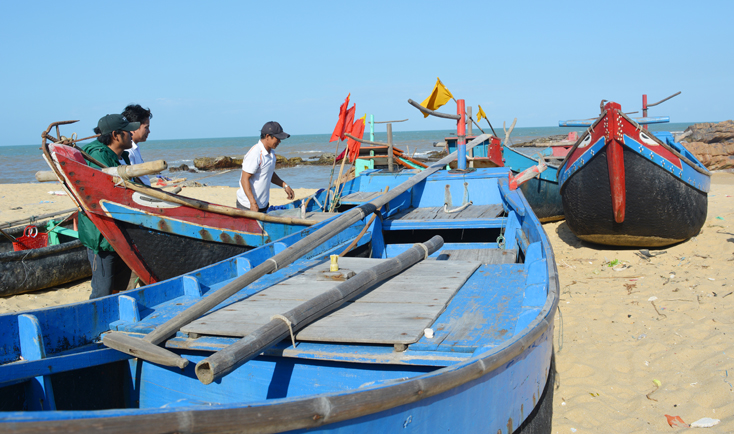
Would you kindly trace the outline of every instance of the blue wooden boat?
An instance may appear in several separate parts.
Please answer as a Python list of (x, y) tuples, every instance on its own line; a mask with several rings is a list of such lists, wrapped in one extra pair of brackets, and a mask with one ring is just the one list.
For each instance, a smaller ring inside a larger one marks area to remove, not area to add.
[(516, 147), (504, 146), (503, 153), (505, 165), (516, 175), (531, 167), (539, 165), (542, 158), (547, 167), (539, 176), (531, 179), (520, 185), (522, 192), (541, 222), (555, 221), (564, 219), (564, 215), (559, 185), (557, 179), (558, 168), (563, 158), (554, 157), (551, 148)]
[(623, 113), (619, 104), (610, 101), (603, 108), (601, 115), (596, 120), (568, 121), (563, 125), (589, 127), (570, 151), (559, 170), (559, 178), (564, 209), (570, 230), (581, 240), (607, 245), (641, 247), (660, 247), (682, 242), (698, 234), (705, 221), (707, 213), (707, 198), (710, 185), (710, 172), (684, 147), (675, 141), (670, 133), (652, 134), (642, 128), (643, 124), (667, 122), (667, 117), (632, 119)]
[[(552, 147), (512, 147), (505, 144), (499, 145), (499, 140), (495, 138), (497, 150), (493, 152), (491, 140), (486, 140), (474, 148), (474, 163), (480, 162), (478, 167), (508, 167), (514, 176), (540, 163), (540, 158), (544, 158), (547, 168), (538, 177), (530, 179), (519, 187), (538, 218), (542, 223), (564, 219), (563, 209), (557, 177), (558, 166), (562, 163), (562, 158), (554, 157)], [(445, 139), (447, 154), (456, 151), (457, 137), (449, 137)]]
[[(90, 301), (0, 317), (0, 430), (7, 432), (87, 432), (358, 432), (550, 432), (553, 374), (553, 320), (558, 301), (558, 279), (551, 245), (521, 192), (509, 190), (506, 168), (481, 169), (465, 174), (440, 171), (455, 154), (418, 173), (367, 171), (344, 186), (339, 215), (279, 240), (190, 273), (130, 291)], [(364, 275), (378, 283), (324, 315), (300, 323), (292, 313), (307, 303), (362, 280)], [(207, 380), (217, 358), (244, 342), (250, 345), (262, 329), (276, 323), (281, 337), (260, 346), (249, 357), (232, 360), (228, 369)], [(385, 264), (396, 264), (417, 251), (420, 257), (383, 275)], [(179, 326), (182, 316), (201, 309), (208, 314)], [(337, 271), (331, 271), (329, 256), (346, 252)], [(143, 341), (165, 355), (132, 351)], [(100, 342), (138, 342), (117, 351)], [(466, 198), (451, 204), (446, 197)]]

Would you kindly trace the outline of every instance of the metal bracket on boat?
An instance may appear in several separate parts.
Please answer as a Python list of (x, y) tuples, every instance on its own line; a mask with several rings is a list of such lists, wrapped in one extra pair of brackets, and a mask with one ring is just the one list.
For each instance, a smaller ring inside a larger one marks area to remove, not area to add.
[(450, 190), (450, 186), (447, 184), (445, 187), (445, 196), (444, 213), (450, 214), (462, 211), (474, 203), (468, 200), (468, 183), (464, 181), (464, 193), (462, 203), (460, 207), (453, 209), (449, 209), (450, 206), (452, 206), (452, 199)]

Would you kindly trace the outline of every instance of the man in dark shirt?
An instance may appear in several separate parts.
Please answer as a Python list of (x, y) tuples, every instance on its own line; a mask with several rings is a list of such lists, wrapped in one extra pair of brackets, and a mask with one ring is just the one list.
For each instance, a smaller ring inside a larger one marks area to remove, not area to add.
[[(79, 239), (87, 248), (88, 256), (93, 272), (91, 284), (92, 288), (90, 299), (106, 296), (126, 289), (131, 273), (130, 269), (89, 219), (84, 214), (80, 214), (79, 221)], [(101, 118), (93, 132), (101, 135), (83, 148), (84, 152), (107, 167), (115, 167), (120, 166), (120, 159), (130, 164), (126, 150), (132, 147), (132, 131), (139, 129), (139, 122), (129, 122), (123, 115), (113, 114)], [(89, 167), (102, 168), (97, 165), (89, 162)]]

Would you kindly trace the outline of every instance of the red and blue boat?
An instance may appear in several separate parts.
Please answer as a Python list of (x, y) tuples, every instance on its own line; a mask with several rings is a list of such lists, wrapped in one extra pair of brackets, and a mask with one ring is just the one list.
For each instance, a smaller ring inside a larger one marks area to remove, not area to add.
[(633, 119), (623, 113), (620, 104), (610, 102), (603, 106), (602, 114), (596, 120), (561, 122), (560, 126), (588, 126), (570, 151), (560, 167), (558, 175), (566, 221), (571, 231), (582, 240), (605, 245), (641, 247), (661, 247), (681, 242), (697, 235), (706, 219), (711, 172), (669, 133), (650, 133), (642, 125), (669, 121), (667, 117)]
[(125, 262), (145, 284), (166, 280), (234, 256), (256, 247), (264, 245), (316, 223), (314, 219), (295, 217), (281, 217), (247, 211), (197, 200), (159, 189), (133, 183), (87, 165), (84, 154), (76, 147), (62, 143), (48, 134), (51, 127), (77, 121), (53, 123), (44, 134), (42, 149), (46, 162), (56, 174), (63, 188), (99, 230)]

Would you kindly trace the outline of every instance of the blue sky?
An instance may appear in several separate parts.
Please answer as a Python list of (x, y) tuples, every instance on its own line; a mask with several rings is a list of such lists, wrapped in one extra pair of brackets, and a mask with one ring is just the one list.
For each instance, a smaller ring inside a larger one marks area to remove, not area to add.
[[(3, 23), (0, 27), (0, 128), (3, 146), (40, 143), (40, 133), (54, 120), (81, 119), (73, 130), (81, 136), (90, 135), (100, 116), (119, 112), (131, 101), (152, 109), (151, 139), (254, 136), (265, 121), (278, 120), (290, 134), (329, 133), (334, 128), (340, 104), (350, 91), (359, 116), (369, 112), (378, 120), (411, 119), (395, 126), (396, 131), (451, 129), (453, 121), (425, 118), (405, 102), (410, 98), (421, 101), (428, 96), (438, 76), (456, 97), (475, 107), (480, 103), (495, 127), (517, 116), (520, 127), (557, 125), (558, 120), (595, 116), (601, 99), (618, 101), (625, 111), (640, 110), (643, 92), (652, 103), (681, 90), (682, 94), (650, 110), (652, 116), (670, 115), (672, 122), (720, 121), (732, 118), (734, 63), (734, 1), (497, 2), (481, 1), (260, 2), (246, 1), (219, 2), (161, 1), (137, 2), (21, 2), (0, 2)], [(441, 109), (454, 114), (456, 105), (452, 101)]]

